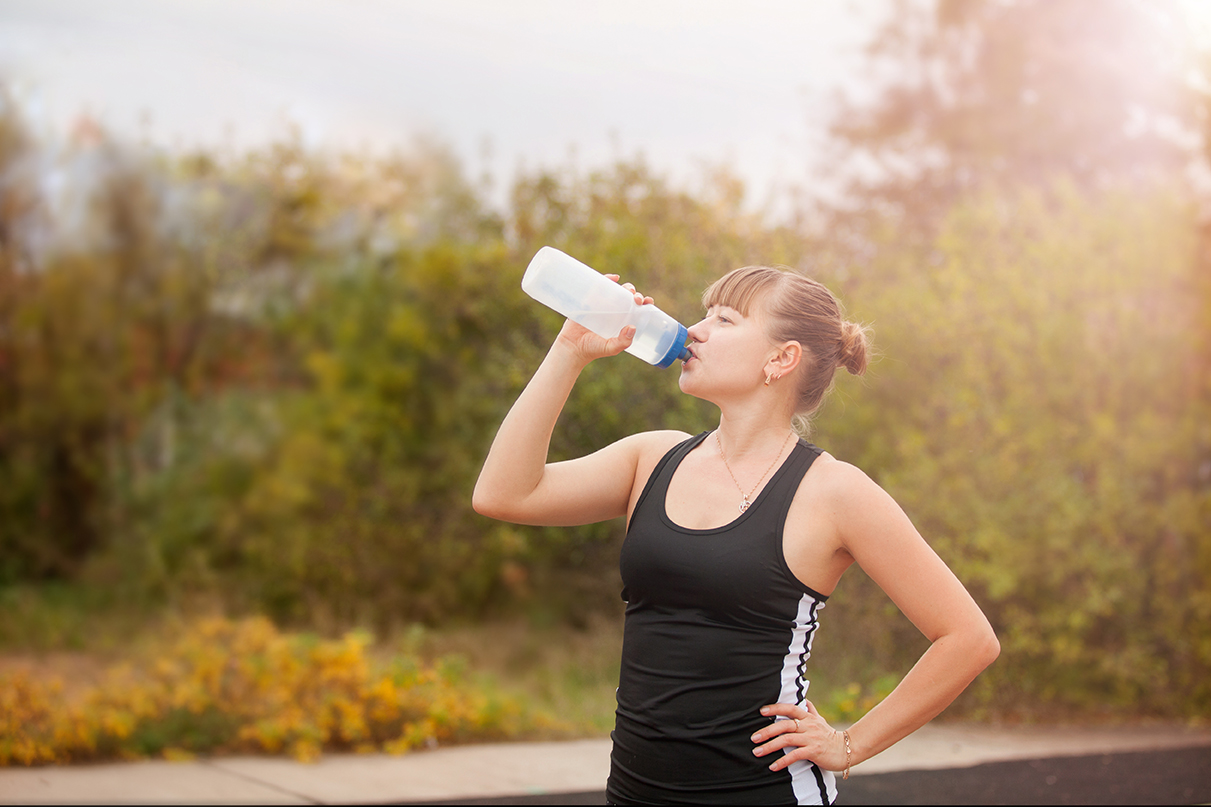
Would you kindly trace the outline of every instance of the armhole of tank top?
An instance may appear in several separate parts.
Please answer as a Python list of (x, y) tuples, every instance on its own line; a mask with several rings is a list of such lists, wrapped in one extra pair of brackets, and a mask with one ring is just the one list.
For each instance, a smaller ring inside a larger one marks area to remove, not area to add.
[(661, 474), (675, 457), (678, 463), (711, 432), (705, 431), (670, 448), (657, 464), (651, 473), (631, 513), (629, 524), (633, 523), (635, 516), (639, 511)]
[(784, 546), (785, 536), (785, 523), (798, 489), (810, 468), (824, 451), (801, 438), (798, 443), (809, 451), (810, 457), (798, 479), (793, 490), (782, 505), (779, 515), (777, 549), (777, 556), (783, 572), (791, 583), (801, 590), (823, 603), (828, 600), (829, 595), (823, 595), (804, 583), (793, 573), (786, 559)]

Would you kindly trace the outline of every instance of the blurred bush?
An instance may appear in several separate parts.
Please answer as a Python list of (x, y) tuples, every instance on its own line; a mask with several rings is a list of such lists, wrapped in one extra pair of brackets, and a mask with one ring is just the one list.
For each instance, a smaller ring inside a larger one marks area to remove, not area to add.
[(146, 667), (124, 665), (111, 670), (105, 682), (69, 702), (60, 684), (19, 673), (0, 675), (0, 766), (155, 756), (178, 759), (198, 753), (233, 752), (286, 753), (305, 762), (333, 750), (398, 753), (451, 741), (508, 739), (528, 731), (558, 726), (551, 718), (528, 712), (515, 700), (485, 692), (481, 682), (472, 682), (454, 660), (426, 665), (404, 656), (374, 666), (366, 654), (371, 639), (365, 633), (351, 633), (339, 640), (323, 640), (311, 634), (280, 634), (266, 618), (238, 620), (207, 619), (194, 624), (174, 643), (161, 649)]
[[(1211, 425), (1211, 404), (1199, 388), (1204, 372), (1192, 337), (1207, 326), (1191, 270), (1197, 242), (1192, 207), (1171, 193), (1102, 193), (1094, 200), (1067, 185), (1051, 192), (975, 198), (955, 208), (932, 247), (919, 253), (887, 250), (848, 285), (878, 334), (884, 355), (864, 384), (843, 383), (838, 398), (824, 412), (818, 427), (830, 450), (865, 469), (892, 494), (990, 614), (1003, 646), (994, 673), (980, 678), (988, 699), (1002, 707), (1059, 700), (1091, 709), (1110, 702), (1174, 715), (1211, 707), (1211, 643), (1204, 627), (1211, 618)], [(867, 645), (870, 656), (888, 658), (922, 645), (915, 628), (900, 618), (896, 630), (869, 643), (860, 627), (889, 603), (860, 572), (843, 582), (834, 598), (849, 646)]]

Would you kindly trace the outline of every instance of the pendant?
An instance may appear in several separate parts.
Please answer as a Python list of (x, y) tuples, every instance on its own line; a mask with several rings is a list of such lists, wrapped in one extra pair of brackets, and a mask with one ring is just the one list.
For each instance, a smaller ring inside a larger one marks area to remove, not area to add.
[(743, 513), (749, 508), (750, 504), (746, 496), (744, 500), (739, 506), (739, 512)]

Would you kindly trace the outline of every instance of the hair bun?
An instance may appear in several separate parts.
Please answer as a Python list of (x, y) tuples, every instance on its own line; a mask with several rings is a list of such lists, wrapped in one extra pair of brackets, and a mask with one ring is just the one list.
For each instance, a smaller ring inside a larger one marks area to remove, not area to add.
[(846, 368), (851, 374), (862, 375), (867, 367), (870, 337), (868, 328), (851, 321), (842, 321), (841, 326), (841, 348), (837, 366)]

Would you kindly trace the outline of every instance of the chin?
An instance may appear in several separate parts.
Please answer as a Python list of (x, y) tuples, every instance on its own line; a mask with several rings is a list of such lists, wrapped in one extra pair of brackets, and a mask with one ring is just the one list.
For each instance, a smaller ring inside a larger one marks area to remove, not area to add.
[(693, 367), (689, 368), (689, 373), (683, 366), (678, 382), (679, 387), (682, 392), (698, 398), (704, 398), (700, 382), (693, 371)]
[(683, 393), (692, 394), (691, 389), (693, 385), (693, 381), (692, 376), (687, 376), (686, 368), (683, 365), (678, 381), (679, 388)]

